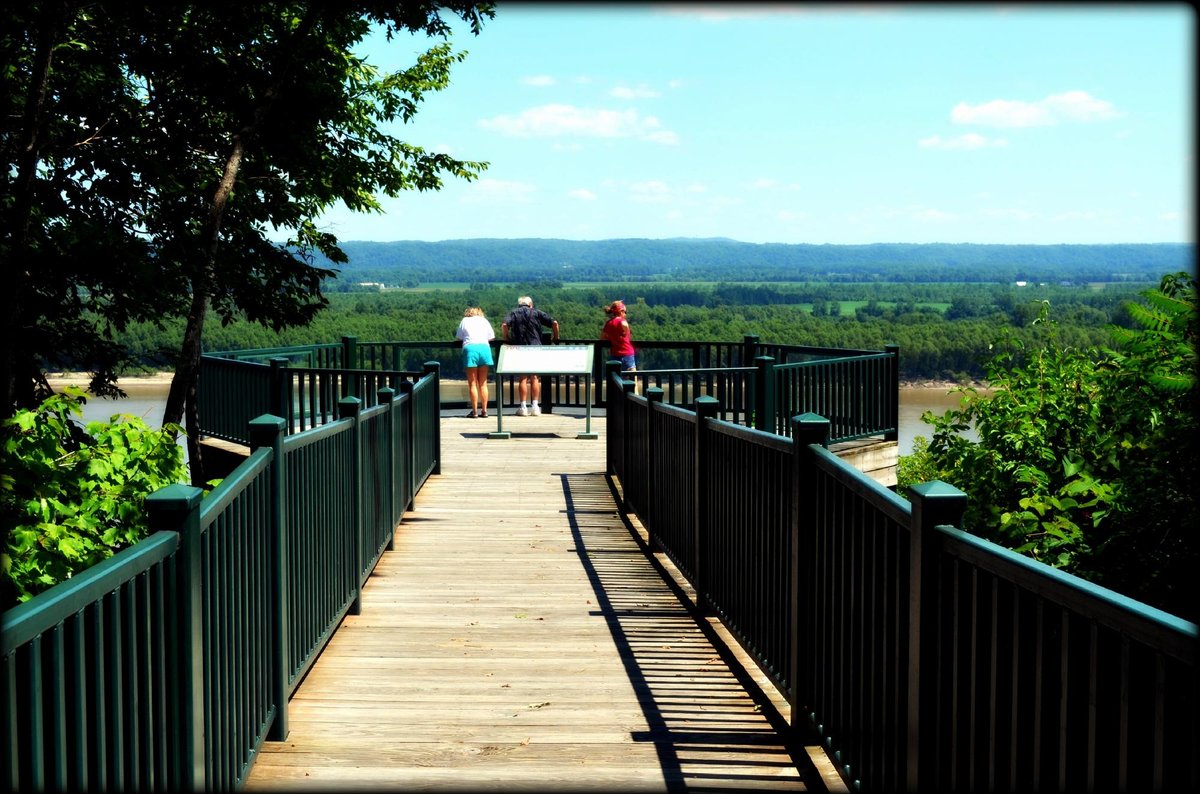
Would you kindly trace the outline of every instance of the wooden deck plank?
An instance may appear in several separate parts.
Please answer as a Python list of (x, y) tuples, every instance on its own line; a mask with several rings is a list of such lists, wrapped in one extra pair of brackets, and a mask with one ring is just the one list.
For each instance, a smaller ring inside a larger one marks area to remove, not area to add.
[(290, 734), (284, 741), (264, 744), (244, 789), (399, 789), (422, 791), (631, 791), (738, 790), (826, 791), (833, 776), (807, 753), (789, 754), (777, 729), (784, 724), (786, 707), (743, 655), (723, 649), (715, 622), (692, 616), (683, 580), (663, 575), (663, 555), (647, 555), (643, 531), (620, 514), (604, 475), (604, 418), (591, 417), (600, 439), (579, 439), (585, 418), (569, 411), (534, 417), (504, 417), (510, 439), (489, 439), (496, 419), (443, 418), (443, 471), (429, 479), (397, 530), (394, 550), (384, 554), (364, 589), (362, 614), (346, 618), (289, 703)]

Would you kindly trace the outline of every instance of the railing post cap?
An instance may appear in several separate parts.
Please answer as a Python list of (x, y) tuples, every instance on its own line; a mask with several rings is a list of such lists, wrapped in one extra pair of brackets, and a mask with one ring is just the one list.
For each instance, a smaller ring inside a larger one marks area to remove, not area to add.
[(648, 387), (645, 391), (645, 395), (648, 401), (653, 402), (662, 402), (664, 399), (664, 390), (660, 387)]
[(270, 446), (274, 443), (275, 439), (283, 433), (286, 427), (286, 422), (283, 418), (270, 414), (263, 414), (248, 421), (248, 434), (251, 448)]
[(377, 393), (380, 403), (393, 402), (396, 392), (395, 390), (388, 386), (384, 386), (378, 389)]
[(188, 512), (195, 508), (203, 498), (203, 492), (200, 488), (180, 483), (175, 483), (164, 487), (153, 492), (146, 497), (147, 509), (152, 511), (171, 512)]
[(913, 506), (913, 517), (916, 521), (913, 527), (917, 528), (941, 525), (961, 526), (967, 504), (967, 494), (952, 485), (939, 480), (934, 480), (929, 482), (912, 485), (906, 489)]
[(935, 480), (927, 482), (915, 484), (908, 487), (909, 492), (923, 499), (950, 500), (967, 500), (967, 494), (954, 486), (941, 480)]
[(252, 431), (259, 428), (268, 428), (281, 431), (285, 428), (286, 422), (283, 418), (270, 414), (263, 414), (250, 420), (249, 423)]
[(695, 412), (698, 417), (706, 417), (710, 418), (716, 416), (721, 402), (716, 398), (709, 395), (703, 395), (695, 398), (694, 403)]
[(831, 433), (831, 421), (811, 411), (791, 417), (792, 437), (799, 442), (827, 446)]
[(357, 416), (361, 410), (361, 400), (356, 397), (349, 396), (341, 398), (338, 402), (338, 408), (339, 418), (343, 418)]

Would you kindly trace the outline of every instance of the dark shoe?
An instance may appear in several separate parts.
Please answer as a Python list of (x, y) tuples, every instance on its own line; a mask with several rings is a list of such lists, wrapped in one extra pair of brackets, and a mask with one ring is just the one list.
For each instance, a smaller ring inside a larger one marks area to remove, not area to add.
[(480, 415), (481, 418), (488, 418), (488, 415), (486, 411), (481, 414)]
[(466, 418), (478, 418), (478, 414), (477, 413), (473, 411), (466, 416)]

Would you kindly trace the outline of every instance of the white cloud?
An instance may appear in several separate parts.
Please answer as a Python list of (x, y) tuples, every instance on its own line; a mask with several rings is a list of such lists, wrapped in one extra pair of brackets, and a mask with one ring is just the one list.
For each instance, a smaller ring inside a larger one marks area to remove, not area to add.
[(1124, 115), (1109, 102), (1095, 98), (1083, 91), (1068, 91), (1033, 102), (1018, 100), (995, 99), (975, 106), (962, 101), (951, 110), (951, 122), (958, 124), (971, 124), (1000, 127), (1026, 127), (1055, 125), (1061, 122), (1073, 122), (1086, 123), (1110, 120)]
[(666, 145), (677, 145), (680, 139), (678, 135), (672, 131), (662, 130), (645, 135), (643, 139)]
[(633, 110), (616, 111), (581, 108), (565, 104), (550, 104), (528, 109), (515, 116), (503, 115), (478, 121), (479, 127), (513, 137), (540, 137), (573, 136), (609, 138), (633, 138), (667, 144), (679, 143), (677, 133), (663, 129), (661, 124), (654, 116), (643, 116)]
[(992, 139), (973, 133), (968, 133), (954, 138), (945, 139), (936, 134), (919, 140), (918, 144), (921, 148), (938, 149), (948, 149), (971, 150), (986, 148), (1006, 147), (1009, 143), (1003, 138)]
[(521, 82), (527, 85), (538, 87), (547, 87), (555, 85), (556, 81), (552, 76), (546, 75), (533, 75), (522, 78)]
[(610, 95), (616, 98), (628, 100), (657, 98), (662, 95), (660, 93), (643, 84), (636, 87), (618, 86), (610, 90)]
[[(718, 23), (742, 19), (760, 19), (772, 16), (801, 16), (817, 14), (827, 10), (822, 5), (777, 3), (715, 4), (670, 4), (659, 7), (667, 13), (679, 16), (690, 16), (706, 22)], [(871, 4), (859, 4), (847, 5), (835, 4), (833, 8), (828, 10), (868, 13), (872, 10)]]
[(582, 200), (594, 200), (598, 197), (593, 191), (583, 188), (578, 188), (569, 191), (567, 196)]
[(629, 193), (632, 201), (647, 203), (659, 203), (669, 200), (671, 191), (665, 182), (655, 180), (640, 182), (629, 184)]
[(1031, 211), (1015, 208), (992, 208), (982, 210), (980, 214), (989, 219), (1024, 221), (1035, 219), (1035, 215)]
[(530, 203), (532, 194), (536, 192), (536, 187), (529, 183), (488, 179), (481, 179), (467, 186), (463, 192), (462, 201), (472, 203)]

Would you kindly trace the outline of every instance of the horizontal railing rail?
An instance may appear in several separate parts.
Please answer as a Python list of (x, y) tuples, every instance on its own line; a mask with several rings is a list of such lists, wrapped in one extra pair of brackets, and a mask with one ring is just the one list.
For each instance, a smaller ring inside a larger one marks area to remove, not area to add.
[(701, 395), (690, 410), (665, 405), (655, 386), (637, 396), (632, 381), (613, 369), (608, 377), (608, 415), (621, 431), (606, 464), (625, 510), (636, 513), (656, 547), (663, 549), (693, 586), (701, 607), (717, 616), (792, 705), (793, 729), (816, 730), (851, 786), (864, 790), (1189, 790), (1197, 780), (1197, 626), (959, 530), (967, 495), (940, 481), (912, 487), (904, 499), (828, 451), (830, 422), (812, 413), (794, 417), (788, 438), (718, 420), (716, 399)]
[(370, 409), (354, 396), (339, 400), (339, 417), (323, 425), (288, 436), (285, 418), (264, 414), (248, 422), (249, 456), (208, 494), (182, 483), (161, 489), (146, 500), (150, 537), (3, 614), (0, 620), (0, 734), (4, 739), (1, 775), (9, 790), (226, 790), (241, 787), (264, 740), (287, 737), (287, 701), (345, 615), (361, 610), (362, 589), (418, 489), (440, 466), (440, 423), (436, 367), (416, 382), (403, 381), (398, 392), (380, 388)]

